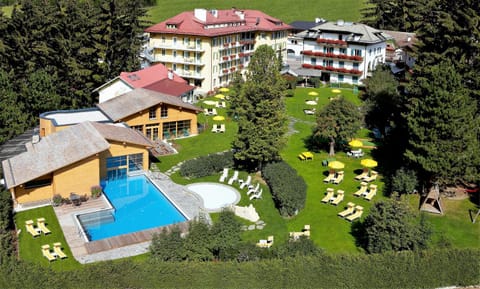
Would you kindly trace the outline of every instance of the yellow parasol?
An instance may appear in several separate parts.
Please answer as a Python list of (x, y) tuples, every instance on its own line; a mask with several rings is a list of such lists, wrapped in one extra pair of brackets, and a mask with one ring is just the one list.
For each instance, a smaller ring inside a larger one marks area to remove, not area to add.
[(333, 93), (341, 93), (341, 90), (337, 89), (333, 89), (332, 92)]
[(226, 96), (222, 94), (218, 94), (213, 97), (220, 99), (224, 99), (225, 97)]
[(218, 90), (221, 92), (229, 92), (229, 89), (225, 87), (223, 87)]
[(354, 139), (348, 143), (350, 145), (348, 146), (355, 147), (361, 147), (363, 146), (363, 142), (359, 140), (355, 139)]
[(368, 168), (373, 168), (377, 166), (378, 165), (377, 161), (376, 161), (372, 159), (362, 159), (361, 161), (361, 165)]
[(314, 91), (312, 91), (307, 94), (310, 96), (318, 96), (318, 93)]
[(215, 121), (221, 121), (225, 120), (225, 117), (223, 116), (214, 116), (213, 119)]
[(328, 167), (335, 170), (343, 169), (345, 167), (344, 163), (343, 163), (339, 161), (333, 161), (328, 163)]

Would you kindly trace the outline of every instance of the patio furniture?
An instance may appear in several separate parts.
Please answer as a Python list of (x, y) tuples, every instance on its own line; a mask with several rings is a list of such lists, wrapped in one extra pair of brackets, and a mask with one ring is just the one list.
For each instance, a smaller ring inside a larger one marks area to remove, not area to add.
[(330, 171), (328, 176), (325, 178), (324, 178), (323, 182), (329, 183), (330, 182), (335, 178), (335, 173), (334, 171)]
[(326, 203), (327, 203), (333, 198), (334, 194), (334, 189), (332, 188), (327, 188), (327, 191), (325, 196), (321, 201), (321, 202)]
[(355, 177), (356, 180), (361, 180), (367, 177), (368, 177), (369, 172), (368, 170), (364, 170), (362, 173), (356, 176)]
[(61, 258), (62, 259), (67, 258), (67, 255), (62, 251), (61, 244), (60, 242), (57, 242), (53, 244), (54, 246), (54, 252), (56, 255), (57, 256)]
[(213, 124), (212, 127), (211, 132), (214, 133), (218, 133), (220, 128), (219, 125), (215, 124)]
[(293, 240), (297, 240), (302, 236), (304, 236), (308, 238), (310, 237), (310, 225), (304, 225), (304, 227), (301, 232), (290, 232), (289, 235)]
[(80, 206), (81, 204), (81, 200), (80, 195), (77, 194), (73, 192), (69, 194), (71, 195), (70, 196), (69, 198), (72, 204), (72, 206)]
[(367, 194), (365, 194), (364, 198), (368, 200), (369, 202), (376, 194), (377, 190), (377, 186), (373, 184), (372, 185), (371, 183), (370, 188)]
[(42, 232), (46, 235), (51, 233), (51, 231), (46, 227), (45, 222), (45, 218), (38, 218), (37, 221), (37, 226), (40, 230)]
[(49, 262), (56, 260), (56, 256), (52, 254), (52, 252), (50, 250), (50, 246), (47, 244), (41, 246), (43, 256), (47, 258)]
[(224, 132), (226, 131), (225, 124), (221, 124), (219, 129), (218, 132), (222, 133), (226, 133)]
[(247, 195), (249, 195), (253, 193), (254, 194), (256, 194), (258, 191), (260, 187), (260, 185), (258, 182), (255, 188), (251, 187), (250, 186), (248, 192), (247, 190)]
[(343, 211), (338, 213), (338, 216), (342, 217), (342, 218), (347, 216), (353, 213), (355, 209), (355, 204), (351, 202), (348, 202), (347, 204), (347, 208)]
[(303, 109), (304, 114), (307, 115), (315, 115), (316, 111), (316, 109), (314, 108), (312, 109)]
[(301, 161), (305, 161), (306, 159), (304, 155), (303, 154), (299, 154), (298, 157)]
[(302, 154), (306, 160), (313, 160), (314, 156), (313, 153), (312, 153), (308, 151), (309, 152), (302, 152)]
[(365, 182), (361, 182), (361, 184), (360, 189), (355, 192), (354, 195), (354, 196), (358, 197), (365, 194), (367, 191), (368, 184)]
[(274, 236), (268, 236), (268, 237), (265, 241), (265, 239), (258, 240), (260, 241), (256, 244), (257, 247), (266, 248), (270, 248), (273, 244), (274, 240)]
[(229, 170), (228, 168), (224, 168), (223, 171), (222, 175), (221, 175), (219, 180), (220, 182), (224, 182), (225, 180), (228, 176), (228, 170)]
[(378, 176), (378, 172), (374, 171), (371, 171), (370, 174), (370, 176), (366, 178), (362, 179), (366, 182), (371, 182), (375, 180), (376, 180), (377, 176)]
[(237, 181), (240, 183), (240, 189), (243, 189), (245, 187), (249, 188), (247, 187), (250, 185), (252, 178), (250, 175), (248, 175), (246, 180), (241, 180)]
[(331, 204), (335, 205), (336, 207), (342, 200), (343, 202), (344, 196), (344, 191), (342, 190), (337, 190), (337, 195), (332, 201), (331, 199)]
[(41, 230), (39, 228), (35, 228), (33, 225), (33, 220), (27, 220), (26, 223), (26, 230), (34, 237), (36, 237), (40, 235)]
[(338, 184), (343, 181), (344, 177), (344, 171), (339, 171), (337, 174), (336, 178), (333, 179), (333, 183), (336, 184)]
[(239, 172), (236, 170), (235, 169), (233, 176), (228, 180), (228, 184), (231, 185), (233, 184), (233, 182), (238, 180), (238, 178)]
[(257, 199), (263, 198), (262, 197), (262, 195), (263, 189), (260, 189), (259, 191), (251, 195), (253, 196), (250, 196), (250, 200)]
[(355, 209), (354, 213), (346, 217), (347, 220), (351, 222), (361, 217), (363, 213), (363, 207), (358, 205), (355, 208)]

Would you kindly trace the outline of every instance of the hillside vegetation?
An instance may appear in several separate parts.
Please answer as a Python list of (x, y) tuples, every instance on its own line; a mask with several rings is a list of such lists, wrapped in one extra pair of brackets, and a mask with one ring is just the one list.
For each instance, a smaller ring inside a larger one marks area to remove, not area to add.
[(184, 11), (192, 11), (196, 8), (217, 9), (228, 9), (234, 7), (238, 9), (249, 9), (260, 10), (271, 16), (278, 18), (287, 23), (300, 20), (305, 21), (313, 21), (317, 17), (333, 21), (338, 19), (342, 19), (348, 21), (359, 21), (361, 16), (360, 11), (363, 6), (363, 0), (344, 0), (340, 1), (334, 0), (320, 0), (316, 1), (306, 0), (279, 0), (267, 1), (245, 0), (241, 1), (235, 0), (202, 0), (198, 1), (182, 0), (171, 1), (161, 0), (157, 0), (157, 6), (149, 8), (149, 15), (148, 19), (153, 23), (157, 23), (163, 21)]

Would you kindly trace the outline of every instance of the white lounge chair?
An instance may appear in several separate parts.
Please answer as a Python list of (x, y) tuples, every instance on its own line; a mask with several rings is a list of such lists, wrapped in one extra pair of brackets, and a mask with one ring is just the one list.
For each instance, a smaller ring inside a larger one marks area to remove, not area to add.
[(304, 227), (301, 232), (290, 232), (289, 235), (293, 240), (297, 240), (302, 236), (304, 236), (308, 238), (310, 237), (310, 225), (304, 225)]
[(52, 254), (52, 252), (50, 250), (50, 246), (47, 244), (41, 246), (42, 251), (42, 255), (47, 258), (49, 262), (56, 260), (56, 255)]
[(260, 241), (255, 245), (258, 247), (265, 248), (269, 248), (273, 245), (274, 237), (275, 236), (268, 236), (268, 237), (265, 241), (265, 239), (258, 240)]
[(223, 171), (222, 175), (221, 175), (219, 180), (220, 182), (224, 182), (228, 176), (228, 170), (229, 170), (228, 168), (224, 168)]
[(354, 195), (355, 196), (359, 197), (360, 196), (364, 195), (367, 191), (368, 184), (365, 182), (361, 182), (361, 184), (360, 189), (355, 192)]
[(45, 218), (38, 218), (37, 221), (37, 226), (40, 230), (40, 231), (46, 235), (51, 233), (51, 231), (46, 227), (45, 222)]
[(327, 203), (333, 198), (334, 194), (334, 189), (332, 188), (327, 188), (327, 192), (325, 196), (321, 201), (324, 203)]
[(226, 131), (225, 124), (221, 124), (218, 130), (218, 132), (222, 133), (226, 133), (224, 132)]
[(377, 185), (371, 184), (368, 193), (365, 194), (364, 198), (368, 200), (369, 201), (376, 195), (377, 189)]
[(242, 189), (246, 187), (248, 188), (248, 187), (251, 183), (252, 178), (249, 174), (247, 178), (244, 182), (244, 180), (240, 180), (238, 181), (240, 184), (240, 189)]
[(33, 220), (27, 220), (26, 223), (26, 228), (29, 233), (34, 237), (36, 237), (40, 235), (41, 230), (39, 228), (35, 228), (33, 224)]
[(328, 183), (334, 180), (335, 178), (335, 173), (334, 171), (330, 171), (328, 176), (326, 178), (325, 177), (323, 181), (327, 183)]
[(220, 129), (220, 128), (217, 124), (213, 124), (212, 127), (211, 132), (216, 133), (218, 133)]
[(338, 216), (343, 217), (345, 217), (353, 213), (355, 209), (355, 204), (351, 202), (348, 202), (347, 204), (347, 208), (343, 211), (338, 213)]
[(67, 256), (63, 251), (61, 247), (61, 243), (59, 242), (57, 242), (53, 244), (54, 246), (54, 254), (58, 257), (62, 259), (67, 258)]
[(344, 196), (344, 191), (342, 190), (337, 190), (337, 195), (332, 201), (331, 199), (331, 204), (335, 205), (335, 206), (339, 204), (342, 200), (343, 202)]
[(256, 193), (252, 194), (252, 196), (250, 196), (250, 200), (257, 199), (263, 198), (262, 197), (262, 195), (263, 189), (261, 189)]
[(344, 177), (344, 173), (343, 171), (339, 171), (337, 174), (336, 178), (333, 179), (333, 183), (336, 184), (338, 184), (343, 181)]
[(254, 194), (256, 194), (258, 191), (260, 187), (260, 185), (258, 182), (255, 188), (251, 188), (247, 191), (247, 195), (249, 195), (253, 193)]
[(233, 184), (233, 182), (238, 180), (239, 171), (238, 173), (238, 171), (234, 171), (234, 173), (232, 177), (228, 180), (228, 184), (231, 185)]
[(347, 220), (351, 222), (361, 217), (363, 213), (363, 207), (358, 205), (355, 208), (355, 212), (352, 214), (346, 217)]
[(366, 178), (362, 179), (366, 182), (371, 182), (375, 180), (376, 180), (377, 176), (378, 176), (378, 172), (374, 171), (371, 171), (370, 174), (370, 176)]

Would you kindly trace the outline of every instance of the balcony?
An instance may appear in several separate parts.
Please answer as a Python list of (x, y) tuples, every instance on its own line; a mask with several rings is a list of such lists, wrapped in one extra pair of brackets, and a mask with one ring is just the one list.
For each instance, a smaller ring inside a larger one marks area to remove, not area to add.
[(347, 46), (347, 42), (342, 40), (329, 39), (321, 38), (317, 38), (316, 42), (320, 44), (325, 44), (325, 45), (346, 47)]
[(203, 52), (206, 50), (200, 45), (188, 45), (178, 44), (178, 43), (174, 45), (170, 43), (166, 43), (154, 42), (153, 43), (152, 47), (156, 49), (168, 49), (186, 51), (199, 52)]
[(176, 73), (180, 76), (184, 78), (202, 79), (206, 78), (199, 73), (193, 71), (185, 70), (176, 70), (175, 73)]
[(305, 63), (303, 65), (302, 63), (302, 68), (310, 69), (314, 69), (323, 71), (328, 72), (343, 74), (360, 75), (364, 74), (363, 73), (363, 72), (357, 69), (353, 69), (339, 68), (331, 66), (314, 65)]
[(302, 54), (310, 56), (314, 56), (323, 58), (340, 59), (347, 60), (355, 62), (361, 62), (363, 61), (363, 57), (359, 56), (351, 56), (344, 54), (327, 53), (314, 51), (310, 50), (306, 50), (302, 51)]
[(178, 57), (180, 56), (175, 57), (169, 56), (164, 56), (159, 54), (155, 54), (154, 56), (155, 62), (175, 63), (180, 64), (185, 64), (190, 65), (201, 66), (206, 65), (200, 60), (196, 59), (192, 57), (193, 58)]

